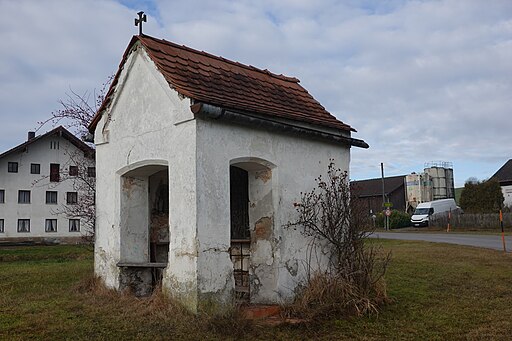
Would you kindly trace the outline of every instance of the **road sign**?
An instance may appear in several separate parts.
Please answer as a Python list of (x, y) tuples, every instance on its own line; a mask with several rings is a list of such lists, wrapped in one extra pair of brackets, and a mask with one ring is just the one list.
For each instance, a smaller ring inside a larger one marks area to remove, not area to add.
[(393, 207), (393, 206), (392, 202), (385, 202), (384, 205), (384, 207)]
[(388, 208), (390, 207), (386, 208), (385, 213), (385, 214), (388, 218), (391, 214), (391, 210)]

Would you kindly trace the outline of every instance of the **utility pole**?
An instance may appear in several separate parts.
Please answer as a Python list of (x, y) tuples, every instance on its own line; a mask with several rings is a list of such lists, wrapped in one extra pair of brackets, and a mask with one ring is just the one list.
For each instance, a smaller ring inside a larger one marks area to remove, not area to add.
[(381, 172), (382, 190), (382, 207), (384, 207), (385, 201), (385, 192), (384, 175), (384, 168), (383, 163), (380, 164), (381, 168)]
[[(382, 189), (382, 207), (384, 210), (386, 200), (385, 197), (385, 191), (384, 172), (384, 166), (382, 162), (381, 163), (381, 171)], [(388, 230), (388, 218), (386, 215), (385, 222), (385, 227), (384, 225), (385, 230)]]

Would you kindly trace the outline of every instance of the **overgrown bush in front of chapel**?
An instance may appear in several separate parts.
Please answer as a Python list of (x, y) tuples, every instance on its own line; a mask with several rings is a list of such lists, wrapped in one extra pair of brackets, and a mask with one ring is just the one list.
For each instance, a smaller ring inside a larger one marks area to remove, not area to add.
[[(334, 161), (330, 159), (325, 180), (321, 175), (316, 180), (316, 188), (309, 192), (301, 194), (300, 202), (294, 204), (298, 216), (296, 220), (288, 223), (285, 227), (299, 230), (310, 241), (305, 258), (309, 260), (306, 266), (307, 277), (305, 282), (297, 291), (295, 301), (286, 307), (287, 315), (314, 320), (331, 317), (370, 315), (378, 312), (380, 307), (388, 301), (384, 276), (390, 259), (390, 253), (384, 253), (377, 241), (367, 239), (372, 230), (368, 230), (364, 208), (356, 198), (351, 196), (347, 172), (342, 171), (335, 166)], [(322, 246), (328, 248), (329, 260), (325, 267), (318, 269), (315, 262)]]

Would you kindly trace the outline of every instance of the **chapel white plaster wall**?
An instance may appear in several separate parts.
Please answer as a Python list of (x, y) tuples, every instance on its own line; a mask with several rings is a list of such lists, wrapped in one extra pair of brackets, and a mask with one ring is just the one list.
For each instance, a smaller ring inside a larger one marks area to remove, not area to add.
[[(169, 222), (171, 233), (169, 263), (174, 265), (166, 269), (164, 277), (164, 290), (191, 293), (196, 284), (196, 274), (195, 259), (197, 253), (195, 239), (196, 224), (195, 211), (195, 121), (190, 110), (190, 100), (182, 97), (176, 91), (172, 90), (143, 50), (140, 48), (129, 56), (121, 75), (111, 107), (106, 110), (95, 131), (95, 139), (97, 146), (97, 227), (95, 257), (95, 273), (102, 277), (107, 285), (115, 288), (119, 288), (119, 269), (116, 265), (121, 260), (120, 217), (128, 212), (121, 212), (120, 197), (121, 177), (131, 165), (143, 167), (153, 164), (153, 160), (167, 160), (169, 169), (169, 189), (170, 193), (169, 212)], [(194, 301), (195, 297), (188, 297), (188, 301)]]
[[(229, 194), (229, 165), (232, 160), (248, 160), (255, 158), (269, 161), (273, 165), (271, 177), (273, 214), (271, 236), (268, 242), (260, 241), (252, 251), (259, 258), (263, 257), (262, 250), (268, 253), (268, 262), (266, 266), (272, 269), (263, 271), (271, 274), (266, 276), (253, 269), (253, 279), (261, 284), (255, 293), (254, 282), (252, 288), (251, 300), (256, 303), (279, 302), (291, 299), (295, 288), (304, 278), (307, 240), (296, 230), (283, 228), (284, 224), (296, 218), (293, 203), (300, 200), (300, 192), (311, 191), (316, 185), (314, 179), (321, 174), (326, 174), (329, 159), (334, 159), (337, 167), (349, 171), (349, 147), (342, 145), (338, 145), (300, 137), (280, 134), (267, 131), (223, 123), (219, 121), (197, 120), (197, 194), (199, 255), (198, 264), (198, 289), (201, 296), (214, 296), (228, 301), (233, 285), (233, 278), (225, 274), (232, 274), (232, 264), (229, 257), (230, 233)], [(319, 265), (325, 266), (326, 259), (325, 255), (318, 254)], [(251, 223), (260, 218), (254, 216)], [(254, 226), (250, 227), (254, 236)]]

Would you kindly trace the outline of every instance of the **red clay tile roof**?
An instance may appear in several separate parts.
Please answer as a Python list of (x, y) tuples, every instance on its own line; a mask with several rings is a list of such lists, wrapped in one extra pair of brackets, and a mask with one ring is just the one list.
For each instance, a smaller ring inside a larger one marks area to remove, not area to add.
[(133, 37), (124, 55), (119, 68), (104, 102), (88, 128), (93, 132), (102, 112), (110, 102), (122, 68), (134, 44), (139, 41), (171, 87), (181, 94), (197, 101), (214, 105), (229, 109), (251, 112), (268, 116), (304, 122), (315, 125), (339, 129), (346, 131), (356, 131), (348, 125), (338, 120), (332, 115), (301, 86), (298, 79), (274, 74), (267, 70), (263, 70), (219, 57), (170, 42), (143, 35)]

